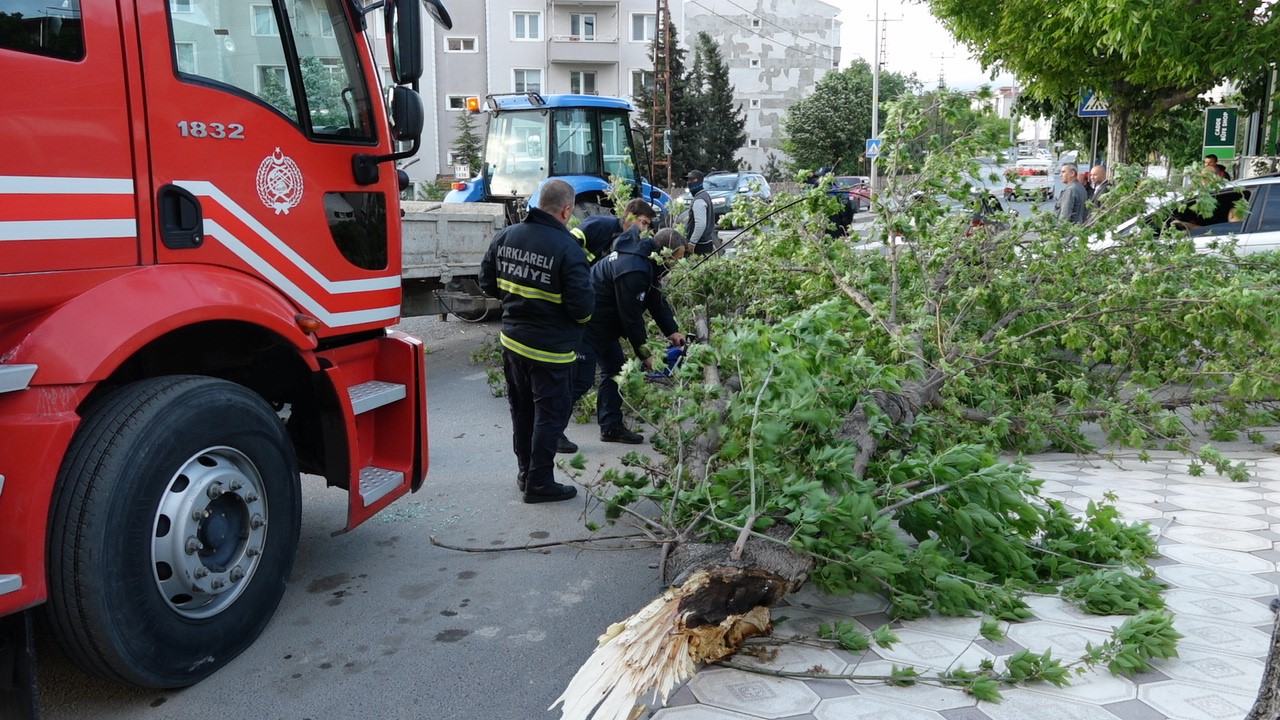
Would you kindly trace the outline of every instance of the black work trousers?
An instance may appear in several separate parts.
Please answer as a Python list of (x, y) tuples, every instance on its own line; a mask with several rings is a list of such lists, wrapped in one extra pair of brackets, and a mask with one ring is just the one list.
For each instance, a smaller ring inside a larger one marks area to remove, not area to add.
[[(601, 430), (610, 430), (623, 425), (623, 400), (618, 383), (615, 378), (621, 371), (626, 359), (618, 337), (599, 333), (592, 333), (589, 329), (580, 350), (600, 373), (600, 383), (597, 390), (597, 420)], [(590, 386), (583, 388), (578, 377), (574, 378), (574, 403)], [(594, 371), (590, 378), (595, 379)]]
[(571, 364), (558, 367), (535, 362), (504, 348), (504, 372), (507, 384), (507, 393), (513, 427), (513, 449), (517, 458), (519, 471), (525, 478), (527, 487), (544, 487), (554, 482), (554, 459), (559, 439), (567, 427), (572, 407), (570, 397)]

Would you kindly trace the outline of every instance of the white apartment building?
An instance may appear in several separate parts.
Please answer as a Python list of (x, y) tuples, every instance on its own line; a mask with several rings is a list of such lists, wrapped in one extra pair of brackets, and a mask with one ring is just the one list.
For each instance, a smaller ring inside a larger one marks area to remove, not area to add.
[[(658, 28), (655, 0), (483, 0), (465, 3), (448, 3), (454, 27), (447, 31), (437, 27), (426, 52), (433, 54), (421, 84), (428, 120), (417, 162), (406, 168), (413, 179), (432, 179), (439, 174), (450, 174), (457, 113), (465, 112), (466, 97), (517, 92), (578, 93), (633, 97), (642, 83), (651, 83), (653, 66), (648, 52)], [(771, 151), (780, 154), (780, 123), (789, 105), (809, 93), (822, 75), (840, 64), (840, 26), (837, 8), (819, 0), (671, 0), (670, 9), (681, 46), (690, 49), (699, 30), (713, 36), (730, 70), (730, 79), (747, 117), (748, 146), (739, 153), (746, 166), (762, 170)], [(686, 57), (686, 67), (693, 62), (691, 50)]]

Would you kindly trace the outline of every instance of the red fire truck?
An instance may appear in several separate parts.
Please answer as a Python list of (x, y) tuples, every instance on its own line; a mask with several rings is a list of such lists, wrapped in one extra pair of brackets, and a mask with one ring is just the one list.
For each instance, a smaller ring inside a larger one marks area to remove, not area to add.
[[(282, 597), (300, 533), (300, 472), (316, 474), (349, 493), (348, 531), (421, 484), (428, 468), (424, 358), (420, 341), (389, 329), (401, 314), (399, 187), (408, 180), (392, 161), (416, 153), (425, 118), (417, 83), (423, 65), (423, 9), (448, 28), (449, 16), (438, 0), (255, 0), (0, 1), (0, 62), (8, 82), (0, 115), (0, 310), (0, 696), (0, 716), (18, 716), (30, 699), (31, 610), (44, 603), (50, 630), (75, 663), (107, 680), (165, 689), (196, 683), (244, 650), (262, 632)], [(384, 30), (394, 86), (383, 96), (373, 40)]]

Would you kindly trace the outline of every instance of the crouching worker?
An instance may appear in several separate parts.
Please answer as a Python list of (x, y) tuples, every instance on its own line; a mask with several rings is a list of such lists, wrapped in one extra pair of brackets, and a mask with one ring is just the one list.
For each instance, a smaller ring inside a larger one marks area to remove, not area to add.
[[(584, 219), (579, 225), (570, 231), (579, 241), (585, 251), (588, 262), (593, 265), (610, 252), (616, 239), (631, 228), (638, 227), (641, 234), (648, 232), (656, 218), (656, 210), (643, 199), (631, 199), (625, 206), (621, 218), (611, 215), (594, 215)], [(594, 354), (586, 346), (585, 335), (577, 353), (577, 359), (572, 372), (571, 409), (577, 402), (596, 383), (596, 364)], [(557, 443), (557, 452), (569, 454), (578, 452), (578, 446), (562, 434)]]
[[(661, 230), (654, 238), (643, 238), (639, 226), (633, 226), (616, 239), (613, 251), (604, 257), (592, 268), (591, 279), (595, 295), (595, 313), (587, 327), (584, 346), (602, 375), (597, 394), (597, 412), (601, 441), (634, 444), (641, 444), (645, 438), (624, 425), (622, 410), (622, 395), (615, 379), (626, 360), (619, 339), (626, 338), (648, 372), (654, 368), (647, 346), (646, 310), (672, 345), (683, 346), (685, 337), (678, 330), (672, 311), (661, 291), (660, 280), (667, 270), (656, 254), (665, 249), (674, 260), (683, 257), (693, 249), (679, 233), (671, 229)], [(575, 383), (573, 402), (588, 390), (591, 384)]]
[(523, 222), (505, 228), (494, 239), (481, 263), (480, 286), (486, 293), (502, 301), (502, 328), (498, 339), (503, 348), (504, 371), (513, 427), (513, 447), (518, 463), (517, 483), (526, 503), (552, 502), (574, 498), (577, 488), (555, 482), (553, 472), (557, 444), (571, 417), (570, 387), (571, 373), (584, 327), (591, 317), (594, 303), (587, 258), (565, 225), (574, 208), (575, 190), (563, 180), (551, 179), (542, 184), (538, 201)]

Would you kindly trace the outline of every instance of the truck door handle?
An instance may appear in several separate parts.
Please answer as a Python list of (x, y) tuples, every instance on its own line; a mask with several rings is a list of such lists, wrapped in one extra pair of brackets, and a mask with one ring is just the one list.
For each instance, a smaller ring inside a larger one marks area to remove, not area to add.
[(161, 240), (166, 247), (172, 249), (188, 249), (200, 247), (203, 241), (203, 219), (201, 206), (197, 197), (187, 190), (175, 185), (169, 184), (160, 188), (158, 195), (158, 208)]

